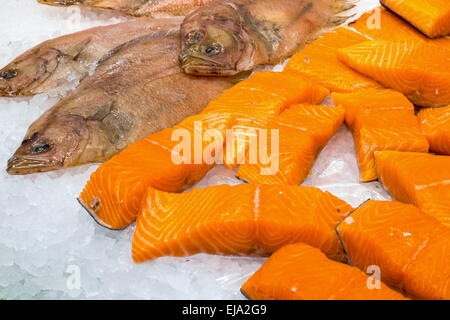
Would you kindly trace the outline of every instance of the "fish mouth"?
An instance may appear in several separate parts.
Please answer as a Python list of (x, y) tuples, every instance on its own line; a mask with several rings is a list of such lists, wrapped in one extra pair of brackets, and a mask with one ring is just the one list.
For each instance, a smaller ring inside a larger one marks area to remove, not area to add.
[(6, 170), (8, 174), (13, 175), (23, 175), (41, 172), (51, 171), (63, 168), (63, 164), (61, 161), (57, 161), (44, 159), (40, 159), (28, 157), (16, 156), (12, 156), (8, 161)]
[(218, 63), (217, 62), (200, 57), (192, 56), (180, 56), (179, 60), (181, 67), (185, 73), (195, 75), (225, 76), (230, 76), (235, 75), (238, 73), (234, 68), (230, 68), (230, 66)]

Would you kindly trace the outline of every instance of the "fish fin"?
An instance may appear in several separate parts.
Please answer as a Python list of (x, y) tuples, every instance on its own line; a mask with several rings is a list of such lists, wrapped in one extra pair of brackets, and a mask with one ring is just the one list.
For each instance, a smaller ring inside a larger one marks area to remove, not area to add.
[(349, 11), (354, 8), (356, 5), (358, 1), (354, 0), (336, 0), (332, 8), (333, 15), (331, 19), (330, 18), (327, 24), (328, 28), (333, 28), (337, 26), (341, 25), (345, 23), (356, 14)]
[(336, 14), (350, 10), (355, 7), (358, 1), (354, 0), (336, 0), (334, 5), (333, 8), (333, 9)]

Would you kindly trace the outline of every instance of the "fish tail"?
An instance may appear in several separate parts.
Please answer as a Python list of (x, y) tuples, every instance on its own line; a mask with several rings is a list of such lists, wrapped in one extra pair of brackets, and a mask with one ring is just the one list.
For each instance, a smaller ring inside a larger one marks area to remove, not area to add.
[(355, 7), (358, 1), (356, 0), (335, 0), (334, 2), (333, 9), (336, 14), (337, 14), (350, 10)]
[(335, 0), (332, 6), (332, 11), (333, 15), (332, 16), (329, 20), (327, 24), (327, 28), (332, 28), (341, 25), (345, 23), (356, 14), (349, 11), (354, 8), (356, 5), (358, 1), (356, 0)]

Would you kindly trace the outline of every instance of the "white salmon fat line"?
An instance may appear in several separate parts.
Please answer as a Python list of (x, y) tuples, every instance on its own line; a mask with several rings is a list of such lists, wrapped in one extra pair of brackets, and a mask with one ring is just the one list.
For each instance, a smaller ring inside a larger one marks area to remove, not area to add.
[[(180, 142), (171, 150), (171, 158), (173, 163), (177, 165), (184, 164), (207, 164), (211, 165), (224, 163), (224, 146), (226, 163), (235, 165), (246, 164), (259, 164), (261, 168), (260, 171), (261, 175), (274, 175), (278, 173), (279, 167), (279, 129), (267, 129), (245, 128), (226, 129), (225, 138), (221, 130), (215, 129), (209, 129), (203, 130), (202, 121), (194, 121), (194, 132), (192, 137), (191, 130), (181, 128), (173, 130), (171, 138), (172, 142)], [(269, 134), (270, 130), (270, 149), (268, 145)]]

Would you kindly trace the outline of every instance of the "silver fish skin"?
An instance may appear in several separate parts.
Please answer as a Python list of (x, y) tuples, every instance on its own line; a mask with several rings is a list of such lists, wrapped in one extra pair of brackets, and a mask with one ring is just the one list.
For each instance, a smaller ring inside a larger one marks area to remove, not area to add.
[(55, 170), (93, 162), (103, 162), (132, 143), (153, 133), (175, 125), (187, 117), (201, 112), (208, 103), (240, 79), (231, 77), (225, 78), (194, 77), (183, 73), (178, 64), (177, 57), (180, 49), (179, 26), (178, 27), (159, 31), (133, 40), (117, 48), (115, 52), (102, 60), (93, 75), (84, 79), (75, 91), (46, 112), (31, 125), (21, 145), (8, 162), (7, 173), (14, 175), (18, 175)]
[(83, 5), (85, 6), (103, 9), (108, 9), (122, 12), (127, 15), (136, 16), (150, 16), (154, 14), (184, 15), (195, 9), (196, 9), (215, 0), (38, 0), (39, 3), (48, 5), (57, 6)]
[(353, 7), (353, 0), (223, 0), (211, 3), (189, 14), (183, 22), (181, 34), (182, 40), (182, 48), (179, 59), (183, 70), (188, 74), (211, 75), (233, 75), (240, 72), (253, 69), (256, 65), (269, 64), (275, 64), (287, 58), (330, 27), (343, 23), (347, 18), (339, 14)]
[(117, 24), (93, 28), (46, 41), (29, 50), (0, 70), (0, 96), (8, 97), (23, 96), (31, 96), (42, 93), (66, 83), (69, 76), (75, 81), (82, 79), (95, 69), (97, 63), (115, 48), (126, 42), (144, 35), (153, 33), (159, 30), (178, 26), (182, 18), (164, 19), (155, 20), (148, 18), (141, 18)]

